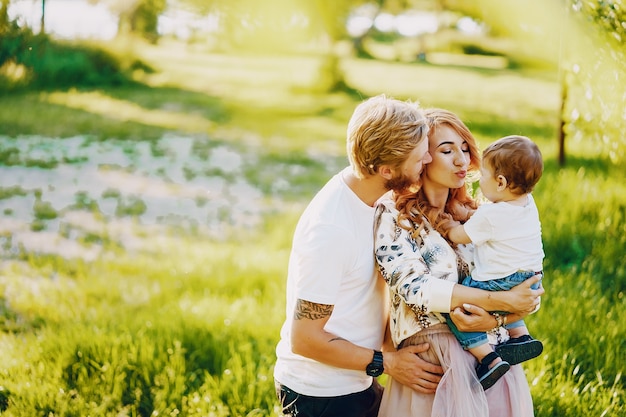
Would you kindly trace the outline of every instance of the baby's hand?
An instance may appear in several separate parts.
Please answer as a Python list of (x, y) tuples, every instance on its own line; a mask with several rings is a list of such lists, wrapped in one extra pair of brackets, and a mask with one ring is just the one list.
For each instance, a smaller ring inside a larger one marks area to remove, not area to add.
[(462, 224), (458, 221), (451, 218), (445, 220), (443, 220), (441, 224), (441, 228), (446, 234), (447, 236), (448, 231), (453, 228), (461, 225)]
[(450, 230), (454, 228), (463, 225), (459, 221), (454, 219), (449, 213), (444, 213), (442, 216), (443, 218), (438, 229), (444, 238), (448, 239), (449, 237)]

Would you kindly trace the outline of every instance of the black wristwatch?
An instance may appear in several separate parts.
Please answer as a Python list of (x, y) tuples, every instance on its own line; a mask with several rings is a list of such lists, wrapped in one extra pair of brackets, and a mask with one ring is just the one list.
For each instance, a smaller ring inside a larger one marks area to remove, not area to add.
[(383, 357), (382, 352), (374, 350), (373, 359), (371, 363), (367, 365), (366, 370), (367, 375), (374, 377), (378, 377), (382, 374), (384, 370), (383, 363)]

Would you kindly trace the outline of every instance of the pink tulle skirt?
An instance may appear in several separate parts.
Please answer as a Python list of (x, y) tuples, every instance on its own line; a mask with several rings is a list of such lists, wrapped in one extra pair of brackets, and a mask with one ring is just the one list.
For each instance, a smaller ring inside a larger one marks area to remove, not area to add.
[(515, 365), (492, 387), (485, 392), (477, 379), (475, 368), (478, 361), (468, 352), (464, 351), (446, 324), (439, 324), (428, 328), (404, 341), (403, 346), (418, 344), (428, 342), (431, 349), (419, 355), (429, 362), (441, 364), (444, 370), (444, 375), (435, 394), (421, 394), (389, 378), (386, 384), (378, 416), (384, 417), (534, 417), (533, 405), (527, 380), (521, 365)]

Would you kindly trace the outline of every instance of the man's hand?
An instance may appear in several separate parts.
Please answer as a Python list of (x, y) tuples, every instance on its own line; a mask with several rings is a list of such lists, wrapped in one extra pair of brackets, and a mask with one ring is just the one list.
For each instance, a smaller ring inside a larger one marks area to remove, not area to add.
[(409, 387), (417, 392), (428, 394), (434, 393), (443, 374), (443, 367), (430, 363), (420, 358), (417, 354), (427, 351), (430, 346), (426, 343), (418, 345), (408, 346), (403, 348), (395, 352), (384, 352), (383, 356), (385, 372), (398, 382)]

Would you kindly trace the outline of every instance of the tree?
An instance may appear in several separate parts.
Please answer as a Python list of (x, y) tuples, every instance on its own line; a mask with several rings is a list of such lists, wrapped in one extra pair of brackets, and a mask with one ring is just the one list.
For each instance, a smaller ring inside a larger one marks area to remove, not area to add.
[(135, 34), (154, 42), (158, 39), (158, 17), (165, 11), (167, 4), (167, 0), (89, 0), (92, 4), (101, 3), (105, 3), (111, 12), (117, 15), (119, 19), (118, 24), (118, 35), (123, 36), (131, 34)]
[(363, 3), (363, 1), (353, 0), (343, 0), (334, 1), (316, 0), (310, 1), (304, 0), (305, 5), (309, 7), (307, 15), (311, 18), (311, 25), (314, 33), (318, 33), (322, 36), (326, 36), (326, 49), (320, 69), (316, 86), (321, 92), (349, 90), (348, 84), (344, 74), (340, 67), (341, 56), (337, 46), (338, 42), (347, 37), (346, 24), (349, 14), (353, 8)]
[(0, 0), (0, 33), (1, 33), (6, 30), (7, 30), (9, 23), (8, 11), (8, 7), (10, 2), (10, 0)]
[[(339, 90), (348, 88), (345, 78), (339, 64), (342, 57), (338, 47), (340, 41), (349, 39), (346, 28), (347, 17), (354, 8), (367, 2), (363, 0), (272, 0), (265, 1), (251, 0), (215, 0), (211, 1), (193, 0), (181, 0), (181, 2), (194, 8), (198, 11), (217, 13), (220, 18), (222, 44), (226, 43), (231, 47), (259, 51), (292, 51), (301, 49), (303, 44), (311, 44), (314, 40), (323, 45), (322, 59), (316, 89), (323, 91)], [(379, 0), (380, 4), (391, 0)]]
[(519, 39), (517, 54), (529, 60), (537, 60), (555, 65), (558, 69), (561, 94), (560, 116), (558, 122), (559, 163), (564, 166), (567, 158), (566, 147), (568, 141), (574, 140), (596, 145), (600, 152), (616, 163), (623, 160), (626, 147), (622, 132), (626, 131), (623, 89), (614, 87), (625, 84), (626, 74), (623, 64), (626, 60), (624, 45), (626, 38), (626, 11), (619, 0), (528, 0), (523, 2), (516, 0), (478, 0), (471, 2), (459, 0), (446, 0), (447, 7), (462, 11), (487, 23), (494, 35)]
[(617, 164), (623, 162), (626, 154), (626, 141), (623, 134), (626, 129), (626, 112), (623, 107), (626, 97), (623, 87), (626, 77), (626, 70), (624, 66), (626, 55), (624, 44), (626, 40), (626, 11), (621, 1), (601, 0), (565, 0), (564, 5), (573, 16), (577, 36), (568, 39), (569, 76), (566, 80), (568, 95), (563, 116), (563, 134), (575, 140), (584, 140), (597, 145), (612, 162)]
[(223, 0), (171, 0), (171, 1), (175, 7), (182, 7), (186, 5), (188, 6), (200, 14), (207, 14), (213, 11), (219, 10), (224, 6), (230, 2)]
[(45, 22), (46, 0), (41, 0), (41, 7), (42, 5), (41, 11), (42, 9), (40, 24), (40, 33), (43, 34), (45, 33)]

